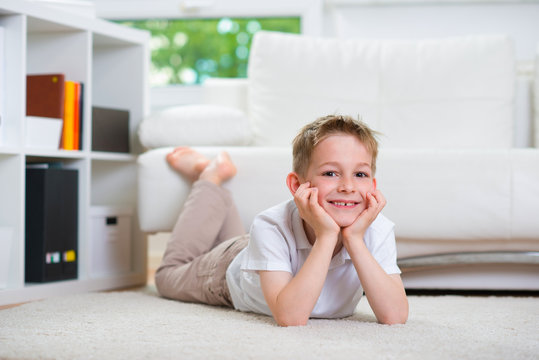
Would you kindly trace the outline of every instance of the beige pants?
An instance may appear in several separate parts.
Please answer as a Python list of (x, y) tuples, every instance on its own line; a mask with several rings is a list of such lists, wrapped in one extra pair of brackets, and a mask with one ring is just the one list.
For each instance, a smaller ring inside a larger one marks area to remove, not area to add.
[(160, 266), (156, 273), (155, 280), (157, 289), (163, 297), (189, 302), (194, 302), (233, 307), (228, 287), (226, 281), (226, 271), (230, 263), (241, 250), (247, 245), (248, 239), (231, 196), (227, 190), (208, 181), (196, 181), (193, 186), (180, 214), (169, 241)]

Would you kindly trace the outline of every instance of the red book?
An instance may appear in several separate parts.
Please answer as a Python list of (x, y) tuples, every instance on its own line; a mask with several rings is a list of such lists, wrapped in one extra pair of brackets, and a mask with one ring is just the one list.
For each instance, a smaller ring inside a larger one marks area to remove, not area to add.
[(34, 116), (52, 118), (63, 119), (64, 115), (64, 74), (37, 74), (35, 75), (27, 75), (26, 114), (28, 116)]

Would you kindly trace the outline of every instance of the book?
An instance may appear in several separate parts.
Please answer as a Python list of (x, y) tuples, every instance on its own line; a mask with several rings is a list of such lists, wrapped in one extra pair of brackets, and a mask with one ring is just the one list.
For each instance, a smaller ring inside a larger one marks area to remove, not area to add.
[(128, 110), (108, 108), (93, 106), (92, 109), (92, 142), (91, 147), (93, 151), (118, 152), (129, 153), (129, 120), (130, 114)]
[(62, 149), (67, 150), (76, 150), (74, 136), (75, 138), (75, 105), (76, 87), (75, 82), (71, 81), (65, 81), (64, 110), (64, 115), (63, 117), (64, 121), (62, 133)]
[(64, 74), (57, 73), (55, 74), (33, 74), (27, 75), (26, 113), (27, 116), (31, 116), (51, 118), (64, 119), (64, 86), (65, 78)]
[(80, 83), (76, 82), (74, 84), (74, 97), (73, 108), (74, 106), (73, 113), (74, 117), (73, 126), (73, 150), (80, 150), (79, 144), (80, 128), (80, 87), (81, 89)]
[(83, 125), (84, 105), (84, 85), (81, 81), (81, 83), (79, 83), (80, 87), (79, 106), (79, 150), (83, 150)]
[(62, 131), (62, 135), (61, 148), (65, 150), (82, 150), (82, 130), (83, 124), (82, 120), (83, 108), (83, 85), (81, 82), (69, 81), (65, 81), (64, 112), (64, 125)]

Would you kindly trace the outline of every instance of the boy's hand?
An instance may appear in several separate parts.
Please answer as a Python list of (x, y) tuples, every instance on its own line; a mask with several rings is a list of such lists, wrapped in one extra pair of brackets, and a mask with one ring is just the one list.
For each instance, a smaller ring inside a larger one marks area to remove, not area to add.
[(348, 242), (358, 239), (364, 240), (363, 238), (367, 229), (386, 205), (386, 200), (382, 193), (378, 190), (373, 193), (367, 193), (367, 206), (366, 208), (351, 225), (342, 229), (343, 240), (346, 246)]
[(322, 208), (318, 202), (318, 189), (315, 187), (310, 187), (310, 183), (307, 182), (300, 185), (294, 195), (294, 200), (298, 209), (300, 216), (307, 224), (313, 228), (317, 238), (325, 235), (329, 235), (337, 237), (340, 231), (340, 228), (330, 215)]

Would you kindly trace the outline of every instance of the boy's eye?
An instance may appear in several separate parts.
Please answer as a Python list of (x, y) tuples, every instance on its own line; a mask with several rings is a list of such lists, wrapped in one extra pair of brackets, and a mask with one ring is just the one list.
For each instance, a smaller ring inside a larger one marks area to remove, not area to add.
[(333, 171), (327, 171), (322, 174), (324, 176), (329, 176), (331, 177), (336, 176), (336, 173)]
[(368, 174), (364, 172), (358, 172), (357, 174), (356, 172), (356, 177), (368, 177)]

